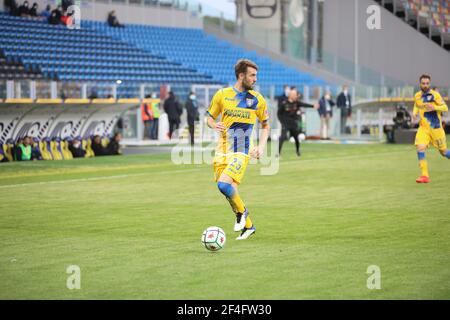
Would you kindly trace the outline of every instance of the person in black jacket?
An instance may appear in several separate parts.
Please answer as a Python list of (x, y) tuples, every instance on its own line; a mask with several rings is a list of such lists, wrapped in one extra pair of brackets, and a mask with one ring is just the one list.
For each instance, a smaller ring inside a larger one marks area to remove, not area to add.
[(302, 111), (301, 107), (308, 108), (317, 108), (317, 106), (301, 102), (300, 100), (300, 96), (296, 88), (291, 88), (289, 94), (288, 98), (282, 101), (279, 106), (277, 114), (282, 126), (282, 131), (279, 140), (279, 155), (281, 155), (282, 148), (283, 144), (287, 139), (287, 134), (288, 134), (295, 139), (296, 149), (296, 153), (300, 158), (300, 144), (299, 137), (300, 131), (299, 126), (299, 122), (301, 118)]
[(72, 154), (74, 158), (81, 158), (85, 157), (86, 151), (83, 149), (81, 141), (75, 138), (74, 140), (69, 143), (69, 149)]
[(276, 97), (278, 104), (278, 108), (282, 102), (288, 98), (291, 87), (287, 85), (284, 85), (283, 88), (283, 92), (280, 96)]
[(16, 0), (5, 0), (4, 3), (5, 9), (7, 9), (10, 15), (15, 16), (19, 15), (18, 14), (18, 6)]
[(193, 147), (194, 144), (195, 122), (195, 121), (199, 121), (199, 118), (198, 103), (196, 99), (196, 96), (194, 92), (190, 92), (190, 94), (186, 103), (187, 119), (189, 128), (190, 138), (190, 142)]
[(92, 143), (91, 147), (94, 152), (95, 156), (103, 156), (108, 155), (108, 149), (104, 147), (103, 146), (101, 142), (101, 137), (98, 135), (97, 135), (92, 139)]
[(31, 136), (30, 139), (32, 150), (31, 160), (43, 160), (39, 146), (39, 139), (36, 137), (32, 138)]
[(108, 150), (108, 154), (111, 155), (121, 155), (122, 153), (120, 146), (120, 142), (122, 138), (122, 137), (121, 133), (116, 133), (109, 143), (107, 148)]
[(120, 24), (116, 15), (115, 11), (114, 10), (109, 12), (107, 20), (108, 25), (112, 27), (124, 27), (124, 25)]
[(170, 90), (168, 99), (165, 100), (164, 105), (164, 111), (167, 113), (169, 122), (169, 139), (172, 139), (173, 132), (179, 128), (180, 122), (180, 117), (182, 113), (182, 109), (179, 102), (177, 100), (174, 93)]
[(348, 90), (348, 86), (344, 84), (342, 92), (338, 95), (337, 100), (337, 106), (341, 111), (341, 133), (344, 134), (346, 133), (346, 127), (347, 119), (351, 118), (352, 112), (352, 100)]
[(33, 17), (37, 17), (38, 15), (37, 10), (38, 8), (38, 4), (35, 2), (34, 2), (29, 12), (30, 16)]
[(48, 19), (49, 24), (56, 25), (60, 24), (61, 22), (62, 13), (62, 9), (61, 5), (58, 5), (55, 9), (51, 11), (50, 16)]
[(24, 1), (22, 5), (18, 8), (18, 15), (24, 17), (28, 17), (30, 14), (30, 10), (28, 1)]

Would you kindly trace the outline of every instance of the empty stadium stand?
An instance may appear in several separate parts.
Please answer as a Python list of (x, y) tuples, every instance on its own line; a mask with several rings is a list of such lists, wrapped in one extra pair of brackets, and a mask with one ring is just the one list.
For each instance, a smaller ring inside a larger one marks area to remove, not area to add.
[[(0, 12), (0, 48), (6, 64), (21, 67), (29, 73), (21, 72), (25, 78), (42, 78), (63, 81), (75, 81), (96, 83), (115, 83), (118, 79), (124, 83), (117, 88), (117, 96), (125, 98), (139, 96), (139, 83), (168, 84), (187, 93), (192, 84), (216, 84), (225, 85), (234, 81), (233, 66), (237, 59), (245, 57), (254, 60), (264, 72), (260, 74), (258, 82), (262, 91), (268, 94), (269, 85), (275, 85), (279, 93), (283, 84), (288, 83), (296, 85), (325, 85), (324, 81), (257, 54), (211, 36), (198, 29), (173, 28), (137, 25), (129, 25), (125, 28), (111, 28), (104, 22), (83, 21), (81, 29), (69, 29), (64, 26), (53, 26), (42, 20), (16, 17)], [(6, 72), (0, 67), (1, 77), (9, 79), (16, 77), (12, 72)], [(106, 96), (106, 91), (99, 90), (98, 97)]]
[(239, 58), (249, 58), (257, 63), (263, 72), (258, 76), (258, 83), (264, 93), (270, 85), (275, 85), (277, 93), (281, 92), (282, 86), (287, 83), (299, 86), (306, 85), (326, 85), (324, 80), (316, 78), (311, 75), (286, 66), (280, 63), (259, 55), (254, 52), (245, 50), (226, 41), (221, 40), (198, 29), (172, 28), (129, 24), (126, 28), (112, 28), (101, 22), (88, 21), (83, 24), (101, 33), (134, 45), (154, 55), (160, 55), (206, 74), (210, 74), (216, 82), (229, 84), (234, 81), (233, 65)]
[[(179, 63), (168, 60), (164, 57), (150, 54), (134, 46), (112, 38), (89, 28), (83, 28), (79, 30), (72, 30), (62, 26), (47, 25), (47, 21), (10, 16), (3, 13), (0, 17), (0, 40), (2, 53), (7, 64), (23, 66), (25, 70), (41, 73), (44, 78), (65, 81), (89, 81), (114, 83), (117, 79), (129, 84), (120, 88), (122, 97), (138, 95), (137, 83), (149, 83), (153, 82), (175, 84), (217, 84), (212, 77), (192, 69), (184, 67)], [(15, 75), (0, 70), (3, 78), (13, 79)]]
[(450, 50), (450, 1), (446, 0), (375, 0), (380, 4), (416, 29), (424, 34), (438, 44), (448, 50)]
[(27, 79), (38, 80), (44, 78), (42, 74), (37, 70), (33, 70), (29, 68), (25, 68), (21, 62), (8, 61), (5, 57), (0, 54), (0, 80), (3, 79), (20, 80)]

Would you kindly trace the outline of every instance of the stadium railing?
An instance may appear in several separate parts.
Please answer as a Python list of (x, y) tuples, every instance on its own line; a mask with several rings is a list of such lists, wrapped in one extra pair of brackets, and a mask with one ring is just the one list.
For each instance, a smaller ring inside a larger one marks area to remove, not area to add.
[[(353, 98), (353, 103), (355, 107), (353, 117), (348, 121), (349, 129), (348, 136), (356, 138), (370, 137), (374, 139), (381, 139), (383, 126), (392, 123), (392, 115), (397, 105), (402, 104), (411, 109), (413, 95), (419, 89), (411, 86), (359, 86), (350, 87), (350, 92)], [(25, 103), (31, 103), (48, 99), (58, 99), (63, 103), (68, 103), (78, 99), (86, 104), (90, 104), (105, 98), (109, 97), (108, 103), (118, 103), (122, 100), (120, 96), (117, 83), (88, 83), (45, 81), (30, 81), (26, 80), (12, 81), (0, 80), (0, 103), (14, 102), (18, 99)], [(125, 136), (131, 139), (143, 140), (140, 116), (139, 105), (147, 94), (160, 91), (160, 84), (150, 83), (148, 84), (141, 84), (136, 92), (136, 108), (128, 111), (123, 115), (130, 126)], [(336, 97), (341, 91), (341, 86), (303, 86), (298, 89), (303, 93), (305, 101), (315, 103), (328, 90)], [(200, 107), (200, 114), (204, 114), (211, 98), (219, 87), (199, 85), (186, 88), (186, 91), (192, 90), (196, 92)], [(280, 128), (276, 119), (277, 103), (274, 86), (265, 88), (255, 88), (263, 91), (268, 101), (269, 111), (274, 121), (272, 125), (274, 129)], [(437, 88), (447, 101), (450, 94), (450, 88)], [(99, 100), (90, 99), (89, 93), (92, 87), (96, 87)], [(336, 122), (334, 130), (335, 135), (340, 135), (340, 130)], [(315, 110), (307, 110), (313, 119), (317, 116)], [(314, 135), (315, 126), (310, 126), (307, 133)], [(336, 111), (335, 118), (340, 117)], [(186, 122), (183, 117), (182, 124)], [(164, 112), (160, 107), (163, 116)]]

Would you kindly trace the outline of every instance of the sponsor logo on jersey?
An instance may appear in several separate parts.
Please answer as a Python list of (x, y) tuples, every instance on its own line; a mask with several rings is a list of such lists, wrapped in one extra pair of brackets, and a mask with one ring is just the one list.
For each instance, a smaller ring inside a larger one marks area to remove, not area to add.
[(251, 117), (251, 116), (250, 112), (243, 110), (225, 110), (224, 115), (227, 116), (239, 118), (246, 119), (250, 119)]

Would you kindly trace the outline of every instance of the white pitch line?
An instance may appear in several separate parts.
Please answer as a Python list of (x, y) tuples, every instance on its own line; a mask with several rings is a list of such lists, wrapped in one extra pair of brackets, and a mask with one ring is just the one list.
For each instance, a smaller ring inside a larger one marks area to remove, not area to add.
[(81, 182), (96, 181), (107, 180), (125, 178), (142, 176), (149, 175), (161, 174), (178, 173), (182, 173), (199, 171), (201, 169), (190, 169), (188, 170), (181, 170), (154, 172), (131, 174), (115, 175), (111, 176), (97, 177), (77, 179), (61, 180), (47, 181), (18, 184), (0, 185), (0, 189), (15, 187), (24, 187), (36, 185), (59, 184)]

